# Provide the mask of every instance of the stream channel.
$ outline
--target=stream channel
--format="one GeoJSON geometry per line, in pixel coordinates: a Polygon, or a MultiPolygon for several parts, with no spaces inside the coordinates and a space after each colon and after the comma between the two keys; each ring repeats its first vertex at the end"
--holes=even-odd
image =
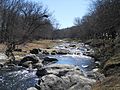
{"type": "MultiPolygon", "coordinates": [[[[0,90],[27,90],[27,88],[35,86],[36,82],[37,84],[38,79],[36,75],[36,73],[37,69],[35,69],[31,71],[28,70],[28,69],[18,66],[14,67],[9,68],[11,67],[8,68],[6,67],[0,70],[0,90]]],[[[88,56],[83,55],[83,53],[89,52],[93,52],[92,49],[90,49],[88,45],[85,46],[84,44],[80,43],[79,44],[78,43],[76,48],[76,46],[74,48],[74,46],[75,44],[71,44],[67,43],[65,44],[64,44],[54,47],[56,49],[64,49],[70,51],[70,54],[64,55],[50,55],[47,57],[52,57],[58,59],[57,64],[68,64],[78,66],[80,69],[81,70],[86,73],[86,72],[93,71],[91,70],[95,67],[94,60],[94,59],[88,56]]],[[[0,57],[4,57],[2,56],[0,56],[0,57]]],[[[1,53],[0,55],[2,55],[1,53]]]]}

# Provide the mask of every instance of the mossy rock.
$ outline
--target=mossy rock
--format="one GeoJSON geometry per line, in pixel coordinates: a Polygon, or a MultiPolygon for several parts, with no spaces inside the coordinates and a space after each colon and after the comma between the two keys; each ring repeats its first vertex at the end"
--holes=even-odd
{"type": "Polygon", "coordinates": [[[103,71],[104,74],[107,75],[112,75],[118,73],[120,73],[120,53],[116,55],[115,55],[108,60],[107,61],[104,66],[103,71]]]}

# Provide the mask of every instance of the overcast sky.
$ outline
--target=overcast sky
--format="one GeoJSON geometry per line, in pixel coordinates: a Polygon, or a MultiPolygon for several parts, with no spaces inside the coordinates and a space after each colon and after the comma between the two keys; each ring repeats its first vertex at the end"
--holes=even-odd
{"type": "Polygon", "coordinates": [[[73,26],[74,19],[75,17],[79,17],[81,18],[86,14],[87,14],[89,6],[92,0],[33,0],[31,1],[41,2],[43,3],[43,5],[48,7],[50,12],[53,12],[53,16],[54,15],[56,20],[57,20],[60,25],[60,28],[64,28],[73,26]]]}

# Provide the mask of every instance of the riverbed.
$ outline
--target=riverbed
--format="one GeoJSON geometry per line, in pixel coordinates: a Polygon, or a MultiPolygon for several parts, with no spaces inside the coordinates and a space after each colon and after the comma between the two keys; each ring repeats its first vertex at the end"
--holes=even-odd
{"type": "MultiPolygon", "coordinates": [[[[30,87],[34,87],[35,85],[38,81],[38,79],[36,75],[36,69],[29,70],[29,69],[22,68],[18,66],[16,66],[15,69],[11,68],[11,70],[9,67],[4,69],[0,71],[0,90],[25,90],[30,87]]],[[[85,45],[80,43],[76,45],[76,43],[74,44],[65,43],[63,44],[55,47],[53,48],[62,49],[68,50],[71,52],[65,55],[48,55],[48,57],[56,58],[58,61],[54,63],[59,64],[68,64],[77,66],[84,72],[88,72],[93,70],[95,66],[94,59],[88,56],[83,55],[83,53],[88,52],[88,46],[85,47],[85,45]],[[75,44],[75,48],[74,46],[75,44]]],[[[90,47],[89,50],[91,50],[90,47]]]]}

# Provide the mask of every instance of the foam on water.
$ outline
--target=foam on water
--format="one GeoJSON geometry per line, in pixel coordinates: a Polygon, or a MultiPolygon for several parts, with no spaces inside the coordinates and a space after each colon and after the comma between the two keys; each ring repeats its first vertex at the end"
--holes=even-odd
{"type": "Polygon", "coordinates": [[[82,58],[92,59],[91,58],[91,57],[83,55],[78,55],[74,54],[72,55],[68,54],[66,55],[62,55],[65,56],[70,56],[76,59],[80,59],[79,60],[82,58]]]}
{"type": "Polygon", "coordinates": [[[4,69],[3,73],[1,70],[0,73],[0,90],[19,90],[17,89],[22,90],[28,90],[26,89],[35,85],[36,82],[37,84],[37,79],[35,78],[37,78],[36,74],[36,70],[30,71],[26,70],[12,71],[8,72],[7,70],[6,73],[4,69]]]}
{"type": "Polygon", "coordinates": [[[2,60],[6,60],[7,58],[7,56],[5,54],[1,53],[0,54],[0,62],[2,60]]]}

